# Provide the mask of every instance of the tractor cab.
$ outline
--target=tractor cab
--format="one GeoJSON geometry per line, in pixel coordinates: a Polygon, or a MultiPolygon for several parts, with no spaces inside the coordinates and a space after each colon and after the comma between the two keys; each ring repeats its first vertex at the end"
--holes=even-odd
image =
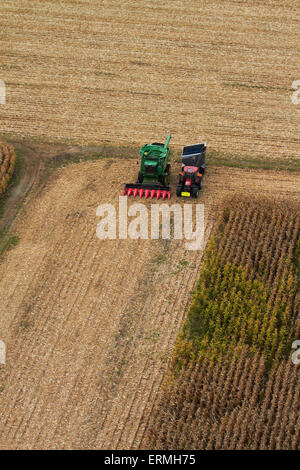
{"type": "Polygon", "coordinates": [[[179,180],[186,185],[191,185],[193,181],[193,183],[199,182],[198,181],[201,176],[198,171],[199,170],[198,167],[190,166],[184,166],[181,171],[179,180]]]}
{"type": "Polygon", "coordinates": [[[194,166],[184,166],[182,170],[183,170],[183,172],[186,176],[190,176],[197,172],[199,168],[194,166]]]}
{"type": "Polygon", "coordinates": [[[189,196],[197,197],[196,191],[201,189],[202,183],[201,179],[203,175],[200,171],[198,167],[190,166],[184,166],[182,170],[179,175],[179,179],[178,196],[187,195],[187,193],[190,193],[189,196]]]}
{"type": "Polygon", "coordinates": [[[148,158],[144,160],[145,171],[150,173],[156,170],[157,167],[159,162],[156,160],[152,160],[148,158]]]}

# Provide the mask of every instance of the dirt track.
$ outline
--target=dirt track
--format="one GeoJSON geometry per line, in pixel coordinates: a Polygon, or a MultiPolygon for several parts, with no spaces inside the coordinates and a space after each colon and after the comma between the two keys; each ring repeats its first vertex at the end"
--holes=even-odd
{"type": "MultiPolygon", "coordinates": [[[[191,298],[191,291],[199,274],[201,253],[184,251],[183,241],[174,240],[168,241],[99,241],[95,234],[98,219],[95,215],[96,206],[104,202],[115,202],[122,188],[120,181],[134,179],[136,171],[135,161],[104,160],[73,165],[59,171],[50,179],[46,191],[27,199],[13,226],[20,236],[20,242],[14,250],[8,253],[1,266],[0,294],[1,304],[0,326],[1,338],[7,345],[7,365],[0,368],[0,410],[0,448],[119,448],[138,447],[159,388],[175,341],[191,298]],[[106,195],[103,189],[108,178],[111,184],[106,195]]],[[[215,217],[216,204],[226,193],[241,190],[299,198],[300,176],[281,172],[245,171],[210,167],[201,199],[205,203],[208,231],[215,217]]]]}

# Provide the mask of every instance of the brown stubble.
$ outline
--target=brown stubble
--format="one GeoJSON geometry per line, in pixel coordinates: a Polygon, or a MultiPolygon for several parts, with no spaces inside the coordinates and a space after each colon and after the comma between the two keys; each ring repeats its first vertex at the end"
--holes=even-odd
{"type": "Polygon", "coordinates": [[[232,155],[250,155],[272,157],[299,158],[299,140],[300,118],[298,107],[291,103],[291,83],[299,78],[299,53],[296,48],[300,38],[298,25],[300,19],[296,1],[284,1],[277,5],[270,1],[241,2],[216,0],[208,2],[168,0],[162,4],[157,0],[150,3],[145,1],[122,2],[107,0],[98,4],[91,0],[86,2],[56,1],[45,4],[42,0],[11,2],[1,1],[0,11],[6,39],[1,44],[1,77],[7,84],[7,105],[1,107],[0,125],[3,132],[45,138],[97,143],[110,142],[116,144],[143,143],[153,139],[162,139],[170,132],[174,134],[173,145],[183,145],[190,141],[207,140],[210,148],[232,155]]]}
{"type": "MultiPolygon", "coordinates": [[[[1,303],[1,339],[7,343],[8,359],[6,367],[1,369],[1,447],[17,448],[136,448],[140,446],[165,376],[177,336],[183,323],[201,267],[202,252],[186,252],[182,241],[98,241],[95,232],[98,220],[95,214],[96,207],[103,202],[116,204],[123,188],[123,182],[136,180],[136,161],[113,159],[108,167],[106,160],[81,163],[57,170],[43,188],[33,188],[11,229],[19,235],[19,244],[6,255],[1,265],[0,293],[1,303]],[[159,264],[156,257],[160,254],[165,255],[165,261],[159,264]],[[186,267],[179,264],[183,258],[189,263],[186,267]]],[[[198,202],[205,204],[206,240],[218,215],[218,204],[227,195],[241,191],[248,184],[253,194],[264,189],[266,195],[273,194],[277,173],[210,167],[207,172],[204,187],[198,202]]],[[[292,199],[298,199],[300,184],[288,173],[283,173],[284,177],[277,187],[278,202],[288,193],[292,199]]],[[[162,430],[161,443],[173,438],[167,425],[162,430]]],[[[171,202],[184,202],[173,195],[171,202]]],[[[174,166],[172,184],[177,179],[174,166]]],[[[221,375],[220,384],[226,379],[221,375]]]]}

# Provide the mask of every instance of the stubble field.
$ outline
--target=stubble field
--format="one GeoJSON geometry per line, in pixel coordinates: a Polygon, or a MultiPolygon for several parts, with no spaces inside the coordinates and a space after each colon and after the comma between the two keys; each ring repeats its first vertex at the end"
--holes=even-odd
{"type": "MultiPolygon", "coordinates": [[[[124,240],[100,241],[96,236],[96,207],[103,203],[117,204],[125,181],[135,181],[138,167],[128,151],[153,140],[162,141],[170,131],[173,135],[172,148],[176,153],[181,145],[206,139],[210,157],[242,166],[253,158],[295,167],[300,161],[300,107],[291,102],[291,84],[299,78],[299,9],[296,1],[165,1],[70,0],[66,1],[5,1],[0,2],[0,79],[6,83],[6,104],[0,106],[0,132],[3,137],[28,140],[20,182],[9,196],[0,227],[16,235],[16,246],[1,257],[0,298],[0,338],[7,345],[7,364],[0,367],[0,448],[25,449],[32,448],[129,449],[149,445],[147,432],[156,426],[152,419],[173,356],[176,339],[187,317],[196,284],[201,272],[203,252],[188,252],[180,240],[124,240]],[[64,154],[66,142],[85,145],[104,158],[59,169],[49,176],[42,174],[57,147],[61,160],[80,160],[80,148],[73,146],[64,154]]],[[[205,204],[206,242],[222,207],[224,197],[235,194],[262,195],[277,200],[300,200],[300,173],[215,167],[209,162],[203,190],[198,201],[205,204]]],[[[162,433],[155,444],[173,448],[175,441],[162,433]]],[[[176,187],[178,167],[173,164],[172,189],[176,187]]],[[[208,420],[205,429],[219,425],[208,420]]],[[[172,202],[178,202],[173,191],[172,202]]],[[[16,149],[22,153],[20,141],[16,149]]]]}
{"type": "Polygon", "coordinates": [[[7,134],[31,136],[48,140],[71,140],[78,143],[92,142],[96,143],[109,142],[115,144],[144,143],[156,136],[161,139],[170,132],[174,135],[173,144],[179,146],[192,141],[207,140],[209,147],[233,156],[248,155],[271,157],[299,158],[300,117],[298,107],[291,103],[292,84],[299,76],[300,13],[296,1],[273,2],[269,1],[167,1],[163,3],[157,1],[65,1],[17,0],[13,2],[4,0],[0,4],[1,26],[0,73],[7,86],[7,104],[1,107],[0,128],[7,134]]]}
{"type": "MultiPolygon", "coordinates": [[[[1,306],[0,325],[2,339],[7,345],[7,365],[1,368],[0,420],[0,447],[6,448],[137,448],[141,442],[179,332],[190,304],[193,289],[200,273],[202,252],[186,252],[181,240],[142,240],[100,241],[96,236],[96,207],[103,202],[116,203],[122,188],[120,180],[134,180],[137,166],[134,161],[113,159],[72,165],[56,171],[42,191],[36,186],[11,228],[20,236],[19,244],[2,259],[0,289],[1,306]],[[105,193],[103,189],[109,179],[111,188],[105,193]]],[[[299,198],[299,177],[282,171],[274,186],[275,172],[245,171],[237,169],[209,168],[200,202],[205,203],[206,225],[206,240],[217,213],[217,206],[225,194],[232,194],[247,186],[249,194],[261,193],[280,198],[288,196],[292,199],[299,198]]]]}

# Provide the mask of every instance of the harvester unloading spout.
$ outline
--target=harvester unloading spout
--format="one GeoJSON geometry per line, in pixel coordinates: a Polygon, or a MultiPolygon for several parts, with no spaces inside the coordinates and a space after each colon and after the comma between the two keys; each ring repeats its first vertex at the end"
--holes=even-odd
{"type": "Polygon", "coordinates": [[[166,142],[164,146],[165,149],[168,149],[169,143],[171,139],[172,135],[171,137],[171,134],[169,134],[166,140],[166,142]]]}

